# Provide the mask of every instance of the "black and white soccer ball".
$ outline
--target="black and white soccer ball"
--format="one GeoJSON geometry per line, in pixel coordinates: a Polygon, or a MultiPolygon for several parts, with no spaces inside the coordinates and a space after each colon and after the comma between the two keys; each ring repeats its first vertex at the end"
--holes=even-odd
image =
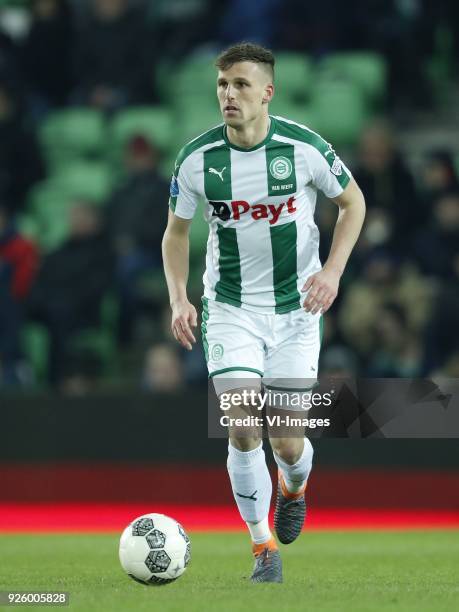
{"type": "Polygon", "coordinates": [[[180,524],[170,517],[162,514],[151,513],[138,517],[128,525],[121,535],[119,551],[119,556],[122,567],[129,576],[139,582],[152,585],[159,585],[168,583],[176,579],[184,573],[190,561],[191,555],[191,544],[188,536],[180,524]]]}

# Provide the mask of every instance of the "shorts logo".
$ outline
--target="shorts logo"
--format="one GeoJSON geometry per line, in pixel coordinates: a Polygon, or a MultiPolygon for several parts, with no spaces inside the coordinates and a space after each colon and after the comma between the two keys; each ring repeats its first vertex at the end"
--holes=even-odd
{"type": "Polygon", "coordinates": [[[217,361],[221,360],[223,356],[224,352],[224,347],[220,344],[216,344],[212,347],[211,356],[212,360],[217,361]]]}
{"type": "Polygon", "coordinates": [[[291,161],[287,157],[281,156],[276,157],[270,162],[269,169],[271,176],[278,180],[285,180],[289,178],[292,173],[293,169],[291,161]]]}

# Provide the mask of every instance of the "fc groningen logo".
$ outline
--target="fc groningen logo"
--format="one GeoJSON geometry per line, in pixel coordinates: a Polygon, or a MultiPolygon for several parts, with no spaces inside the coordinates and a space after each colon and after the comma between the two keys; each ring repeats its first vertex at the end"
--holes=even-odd
{"type": "Polygon", "coordinates": [[[223,356],[224,352],[224,347],[220,344],[214,344],[211,351],[211,356],[212,360],[217,361],[221,360],[223,356]]]}
{"type": "Polygon", "coordinates": [[[277,156],[270,162],[269,167],[269,171],[272,177],[278,180],[285,180],[289,178],[293,170],[291,161],[287,157],[283,156],[277,156]]]}

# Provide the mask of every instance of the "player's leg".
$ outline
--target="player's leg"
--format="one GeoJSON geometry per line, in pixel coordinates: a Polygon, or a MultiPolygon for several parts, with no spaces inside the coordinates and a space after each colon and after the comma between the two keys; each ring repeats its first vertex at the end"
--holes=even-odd
{"type": "Polygon", "coordinates": [[[308,478],[312,468],[313,450],[311,442],[301,434],[304,430],[298,432],[301,437],[289,437],[285,438],[271,437],[270,441],[274,457],[278,467],[283,490],[287,496],[294,496],[304,492],[308,478]]]}
{"type": "MultiPolygon", "coordinates": [[[[282,567],[277,545],[269,527],[268,518],[272,492],[272,481],[266,464],[261,435],[261,427],[253,428],[230,426],[227,467],[235,500],[242,518],[246,522],[252,541],[252,550],[255,557],[255,565],[252,577],[252,582],[282,582],[282,567]]],[[[239,406],[233,406],[229,413],[231,418],[239,418],[249,415],[253,415],[256,411],[256,407],[245,411],[239,406]]],[[[239,396],[242,389],[233,392],[239,396]]],[[[218,376],[214,383],[218,383],[218,376]]]]}
{"type": "Polygon", "coordinates": [[[306,517],[306,507],[305,494],[307,483],[312,467],[313,449],[309,439],[302,437],[296,438],[270,438],[274,457],[278,467],[278,484],[274,522],[277,536],[283,544],[288,544],[294,541],[300,534],[306,517]]]}
{"type": "MultiPolygon", "coordinates": [[[[280,557],[272,552],[277,548],[268,524],[268,515],[272,491],[272,483],[266,464],[260,431],[242,431],[232,428],[229,432],[229,438],[227,468],[235,500],[242,518],[246,523],[252,539],[252,545],[256,560],[256,566],[252,577],[252,581],[280,581],[282,577],[280,557]]],[[[213,381],[217,395],[237,389],[241,390],[241,380],[245,389],[248,382],[256,384],[259,389],[263,372],[264,353],[263,334],[257,332],[257,324],[252,314],[237,308],[209,300],[204,302],[202,332],[209,373],[213,381]]],[[[232,415],[237,415],[241,407],[231,406],[232,415]]]]}
{"type": "MultiPolygon", "coordinates": [[[[286,392],[301,397],[302,393],[306,393],[316,382],[321,339],[321,317],[307,314],[302,309],[288,314],[276,316],[276,343],[268,353],[266,364],[266,380],[270,390],[279,391],[281,396],[286,392]]],[[[295,540],[300,533],[306,516],[305,493],[308,479],[312,468],[313,448],[309,440],[304,437],[304,427],[290,427],[284,436],[276,429],[269,434],[274,457],[278,467],[278,482],[276,506],[274,519],[277,536],[282,543],[287,544],[295,540]]],[[[286,408],[291,412],[293,402],[287,402],[286,408]]],[[[298,417],[306,414],[299,408],[298,417]]],[[[302,402],[295,402],[296,405],[301,407],[302,402]]],[[[277,410],[283,410],[278,405],[277,410]]]]}

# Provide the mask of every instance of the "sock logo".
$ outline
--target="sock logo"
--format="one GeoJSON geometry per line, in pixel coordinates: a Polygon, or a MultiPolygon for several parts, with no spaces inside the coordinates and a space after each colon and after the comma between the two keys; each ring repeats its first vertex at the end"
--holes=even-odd
{"type": "Polygon", "coordinates": [[[257,499],[254,495],[258,492],[257,491],[256,489],[251,495],[244,495],[237,492],[236,491],[236,495],[242,498],[247,499],[254,500],[252,501],[257,501],[257,499]]]}

